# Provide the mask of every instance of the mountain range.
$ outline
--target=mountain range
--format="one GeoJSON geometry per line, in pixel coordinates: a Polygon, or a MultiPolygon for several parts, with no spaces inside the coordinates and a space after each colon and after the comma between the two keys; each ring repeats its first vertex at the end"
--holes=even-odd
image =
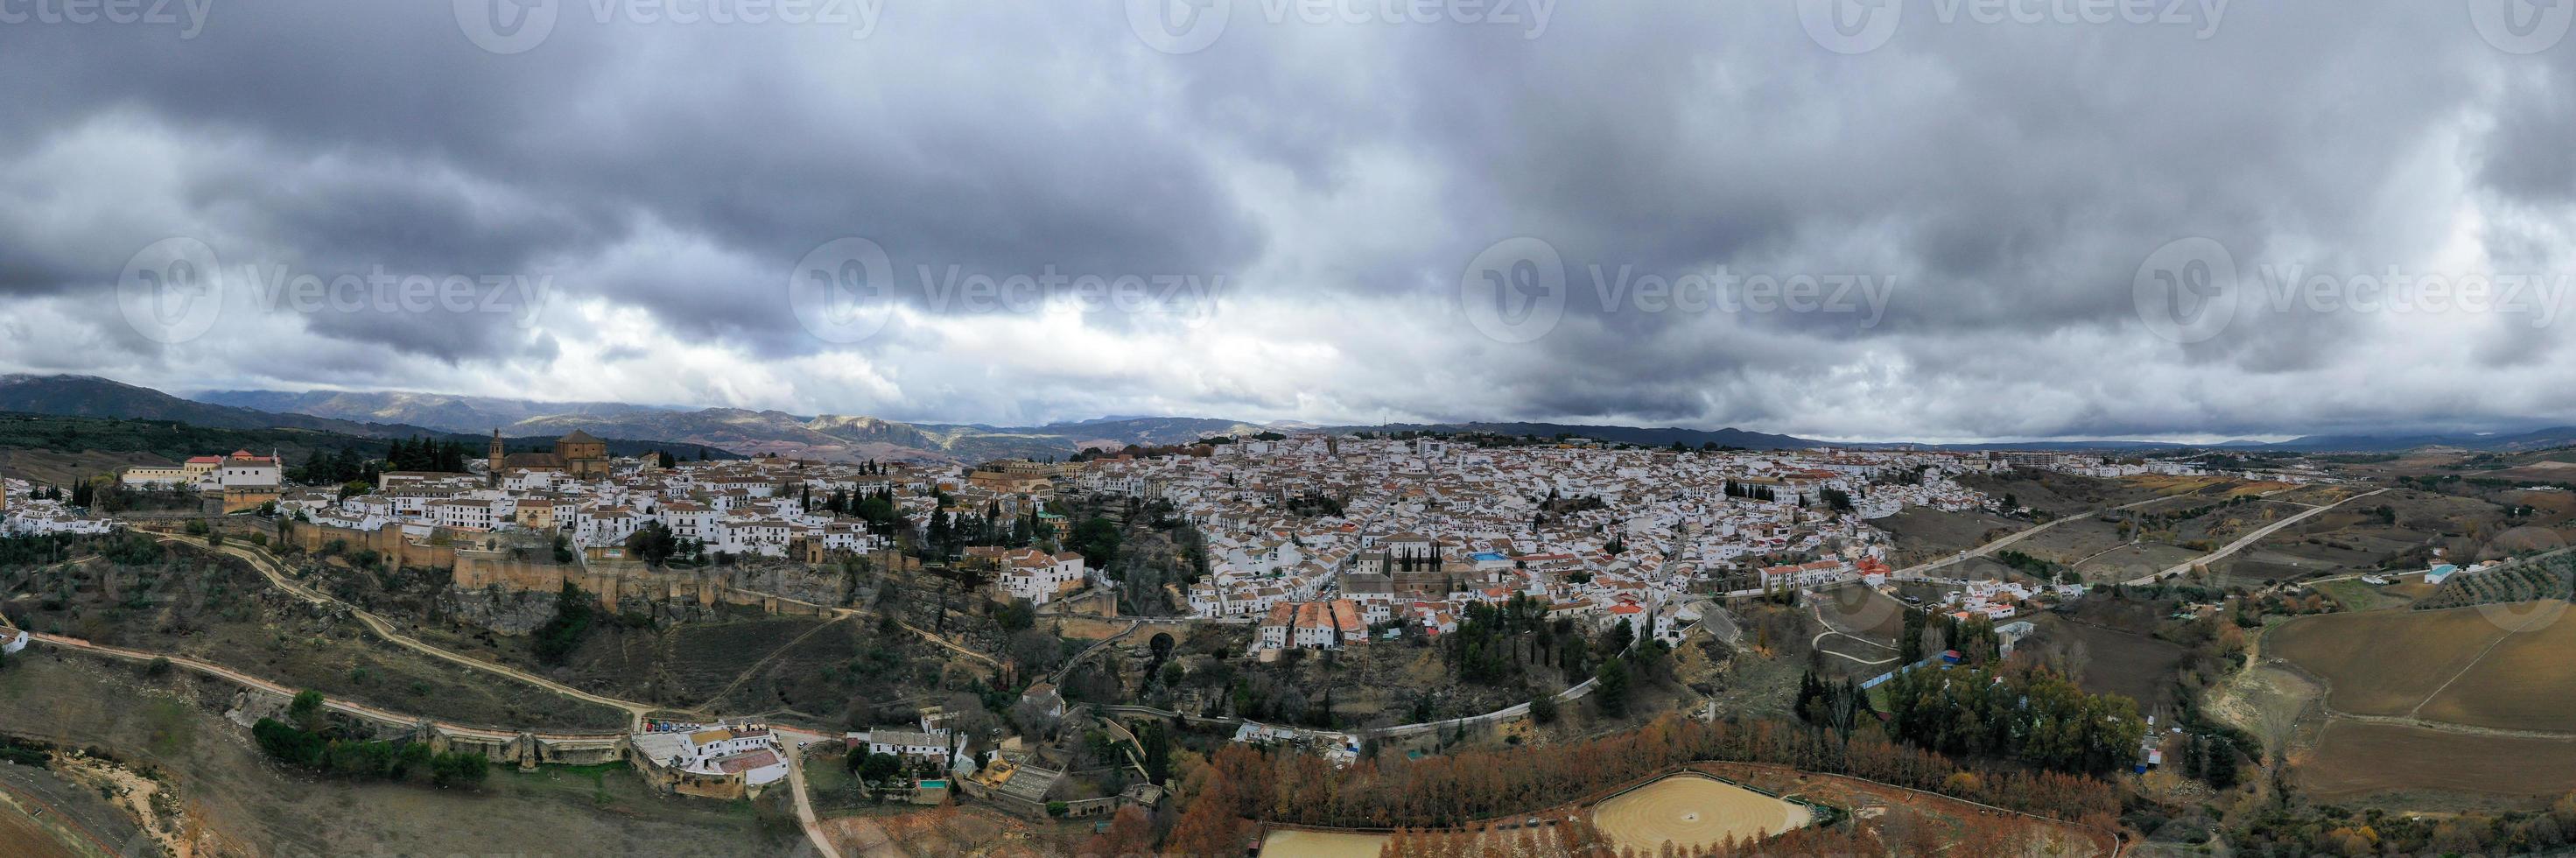
{"type": "MultiPolygon", "coordinates": [[[[412,422],[382,422],[297,412],[284,412],[180,398],[160,391],[94,376],[0,374],[0,411],[56,416],[171,421],[202,428],[247,431],[298,430],[298,434],[262,438],[299,454],[314,449],[358,448],[371,451],[392,439],[427,438],[465,442],[479,451],[490,430],[466,432],[412,422]]],[[[649,451],[665,451],[696,456],[692,442],[595,432],[616,455],[633,455],[649,451]]],[[[503,440],[511,451],[542,449],[565,432],[558,431],[536,436],[511,433],[503,440]]],[[[710,458],[737,458],[719,445],[693,445],[713,448],[705,451],[710,458]]]]}
{"type": "Polygon", "coordinates": [[[1265,423],[1212,418],[1123,416],[1029,427],[1005,427],[982,424],[906,423],[864,416],[791,414],[784,411],[639,405],[602,402],[550,402],[410,392],[372,392],[228,390],[197,393],[192,398],[206,405],[338,420],[425,426],[457,434],[499,430],[510,436],[552,436],[579,428],[603,436],[668,439],[749,454],[763,453],[829,459],[924,459],[974,462],[1003,458],[1064,458],[1087,448],[1184,444],[1216,435],[1243,435],[1267,431],[1385,432],[1416,431],[1474,431],[1533,436],[1578,435],[1620,442],[1661,446],[1678,442],[1695,447],[1707,443],[1755,449],[1797,449],[1824,445],[1820,441],[1732,429],[1708,430],[1526,423],[1390,424],[1369,426],[1319,426],[1303,423],[1265,423]]]}
{"type": "MultiPolygon", "coordinates": [[[[836,460],[909,459],[974,462],[1005,458],[1063,458],[1086,448],[1183,444],[1211,436],[1273,431],[1374,432],[1476,432],[1543,437],[1566,435],[1649,446],[1708,445],[1764,450],[1843,446],[1811,439],[1728,428],[1710,430],[1522,422],[1485,422],[1320,426],[1312,424],[1185,417],[1116,417],[1032,427],[900,422],[864,416],[793,414],[781,411],[596,402],[556,402],[396,391],[378,392],[231,390],[196,393],[188,399],[95,376],[65,375],[0,375],[0,411],[171,420],[222,428],[297,428],[374,438],[487,434],[497,429],[512,439],[551,439],[578,428],[608,439],[660,439],[631,443],[684,449],[691,445],[740,454],[765,453],[836,460]]],[[[2238,441],[2198,446],[2211,449],[2298,452],[2390,452],[2430,446],[2508,452],[2576,445],[2576,426],[2506,434],[2314,435],[2276,443],[2238,441]]],[[[2173,449],[2182,444],[2131,440],[2072,440],[2016,443],[1927,445],[1938,449],[2097,450],[2173,449]]]]}

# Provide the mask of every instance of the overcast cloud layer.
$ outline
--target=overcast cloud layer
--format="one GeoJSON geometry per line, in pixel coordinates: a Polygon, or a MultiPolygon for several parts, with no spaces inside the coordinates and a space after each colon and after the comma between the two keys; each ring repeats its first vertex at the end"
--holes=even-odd
{"type": "MultiPolygon", "coordinates": [[[[60,0],[0,0],[0,214],[0,370],[93,373],[168,389],[331,387],[747,407],[1004,425],[1138,413],[1341,422],[1495,419],[1739,427],[1838,439],[2216,436],[2576,424],[2576,39],[2561,39],[2576,4],[2524,8],[2514,0],[2224,3],[1893,0],[1880,19],[1820,2],[1334,4],[1323,11],[1245,0],[1166,29],[1151,0],[820,4],[821,23],[676,23],[625,0],[356,3],[341,0],[169,3],[170,22],[48,21],[60,0]],[[378,274],[475,285],[461,304],[340,287],[299,300],[292,283],[378,274]],[[1053,273],[1065,282],[981,301],[976,282],[1053,273]],[[1079,295],[1082,275],[1124,279],[1121,303],[1079,295]],[[819,286],[876,267],[858,291],[819,286]]],[[[682,0],[677,9],[736,18],[790,4],[682,0]]]]}

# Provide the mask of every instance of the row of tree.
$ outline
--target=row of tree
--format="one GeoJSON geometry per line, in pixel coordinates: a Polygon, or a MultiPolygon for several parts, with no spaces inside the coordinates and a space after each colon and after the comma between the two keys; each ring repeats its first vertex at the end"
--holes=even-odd
{"type": "Polygon", "coordinates": [[[1592,739],[1538,747],[1460,751],[1412,761],[1388,756],[1338,770],[1320,756],[1231,744],[1219,749],[1188,792],[1192,797],[1165,845],[1171,852],[1213,854],[1238,850],[1251,820],[1335,827],[1452,827],[1559,806],[1570,800],[1698,760],[1777,764],[1813,772],[1847,775],[2088,825],[2113,827],[2122,806],[2118,788],[2105,780],[2057,772],[2019,769],[1976,770],[1937,754],[1860,734],[1847,741],[1825,731],[1776,721],[1704,722],[1667,714],[1641,728],[1592,739]]]}
{"type": "Polygon", "coordinates": [[[1723,483],[1723,494],[1728,497],[1768,501],[1776,501],[1776,492],[1771,486],[1740,483],[1732,478],[1723,483]]]}

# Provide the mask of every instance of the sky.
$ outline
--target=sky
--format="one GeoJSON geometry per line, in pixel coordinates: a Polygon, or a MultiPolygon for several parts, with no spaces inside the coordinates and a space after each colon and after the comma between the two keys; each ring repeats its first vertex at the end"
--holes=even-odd
{"type": "Polygon", "coordinates": [[[725,406],[1000,425],[1137,414],[1348,423],[1515,420],[1753,429],[1822,438],[2275,437],[2305,433],[2499,430],[2576,423],[2576,39],[2565,39],[2576,4],[2506,0],[1813,0],[1619,3],[1200,0],[909,3],[898,0],[181,0],[102,7],[71,0],[0,0],[0,373],[89,373],[165,389],[394,389],[525,398],[725,406]]]}

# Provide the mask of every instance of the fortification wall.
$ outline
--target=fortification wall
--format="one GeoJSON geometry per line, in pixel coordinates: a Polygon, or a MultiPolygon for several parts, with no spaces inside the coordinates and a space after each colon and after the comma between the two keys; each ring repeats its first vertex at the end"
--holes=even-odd
{"type": "MultiPolygon", "coordinates": [[[[453,588],[468,591],[495,588],[509,592],[555,594],[569,581],[595,597],[604,611],[617,612],[627,600],[658,604],[684,604],[707,608],[723,605],[746,607],[784,616],[830,616],[844,589],[831,572],[794,578],[798,586],[788,599],[764,590],[734,586],[733,577],[741,574],[765,580],[781,577],[774,571],[761,575],[734,569],[658,569],[633,561],[592,561],[587,564],[558,564],[514,559],[510,553],[412,541],[397,524],[370,531],[301,523],[281,525],[278,538],[311,554],[337,541],[350,551],[373,550],[392,566],[448,570],[453,588]]],[[[886,552],[874,562],[899,565],[910,559],[886,552]]]]}
{"type": "Polygon", "coordinates": [[[743,799],[749,796],[747,778],[741,774],[725,775],[700,774],[669,768],[657,761],[633,753],[630,744],[628,752],[630,766],[654,790],[665,793],[729,801],[743,799]]]}

